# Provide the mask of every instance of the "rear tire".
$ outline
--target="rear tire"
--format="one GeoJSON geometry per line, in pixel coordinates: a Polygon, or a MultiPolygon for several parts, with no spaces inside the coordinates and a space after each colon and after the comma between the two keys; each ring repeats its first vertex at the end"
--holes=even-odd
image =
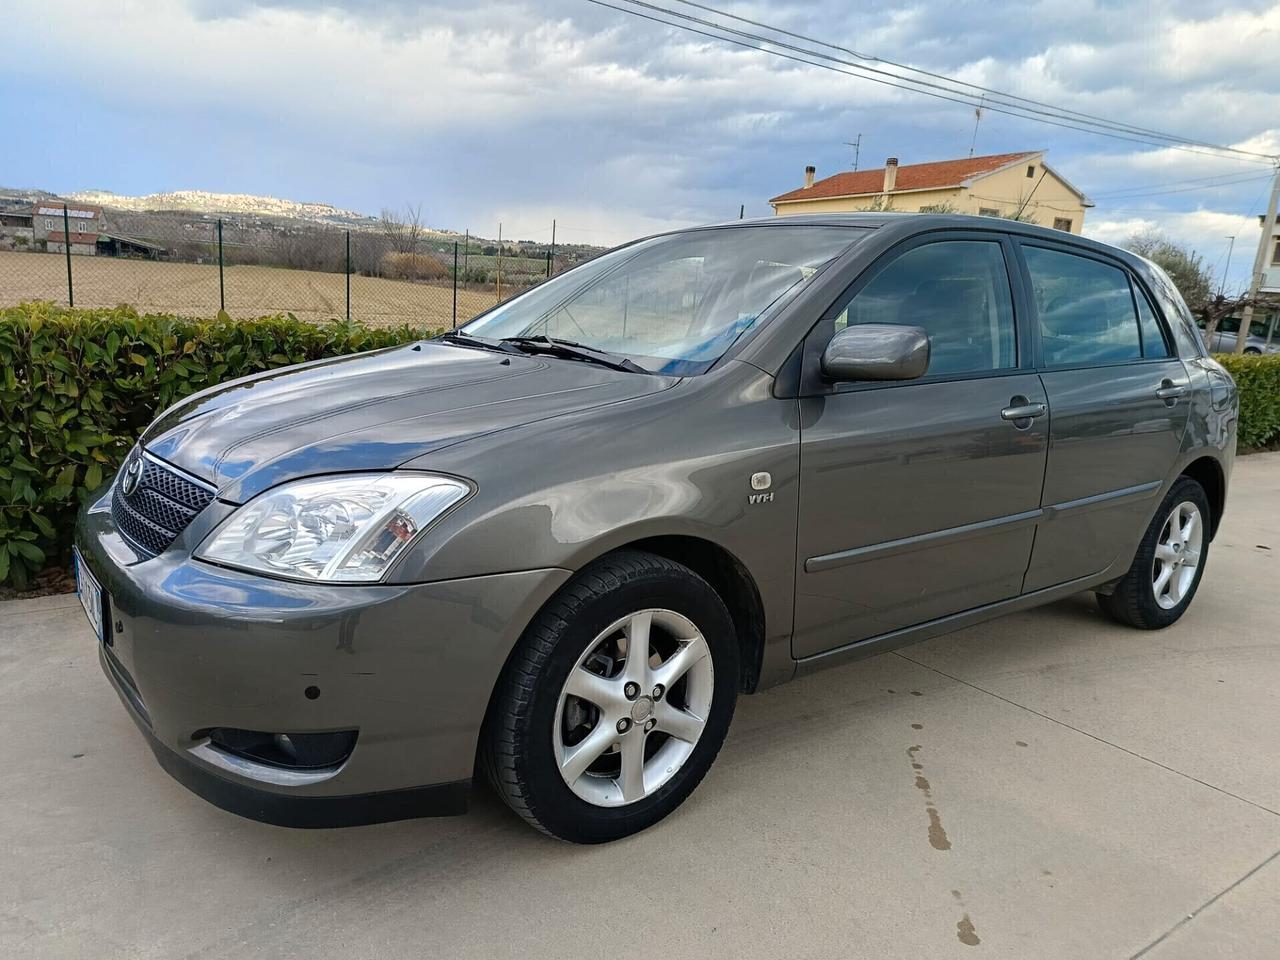
{"type": "Polygon", "coordinates": [[[512,810],[538,829],[562,840],[581,843],[607,842],[635,833],[660,821],[683,802],[709,770],[726,735],[735,705],[739,672],[737,641],[729,611],[712,587],[688,567],[650,553],[629,551],[612,554],[588,566],[557,594],[530,624],[499,682],[484,735],[482,760],[491,782],[512,810]],[[629,656],[642,640],[647,657],[629,656]]]}
{"type": "Polygon", "coordinates": [[[1170,625],[1180,618],[1195,596],[1208,558],[1210,510],[1208,498],[1202,486],[1190,477],[1180,476],[1167,493],[1143,537],[1131,566],[1110,595],[1097,594],[1099,607],[1115,621],[1142,629],[1159,629],[1170,625]]]}

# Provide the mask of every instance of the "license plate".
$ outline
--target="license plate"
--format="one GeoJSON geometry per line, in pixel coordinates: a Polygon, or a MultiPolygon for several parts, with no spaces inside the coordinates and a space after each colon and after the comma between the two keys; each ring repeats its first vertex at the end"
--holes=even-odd
{"type": "Polygon", "coordinates": [[[105,642],[104,606],[102,588],[92,573],[87,567],[77,548],[73,548],[74,569],[78,595],[85,613],[99,641],[105,642]]]}

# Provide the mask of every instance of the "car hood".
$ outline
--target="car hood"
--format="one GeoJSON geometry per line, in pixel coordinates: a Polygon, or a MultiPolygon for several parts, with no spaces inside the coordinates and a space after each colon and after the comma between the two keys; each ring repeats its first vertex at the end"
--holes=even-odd
{"type": "Polygon", "coordinates": [[[677,379],[616,371],[578,361],[535,356],[520,356],[424,341],[413,345],[284,368],[241,379],[198,393],[166,410],[145,433],[142,443],[150,453],[215,485],[222,499],[239,503],[283,481],[326,473],[390,469],[448,445],[515,426],[638,397],[676,384],[677,379]]]}

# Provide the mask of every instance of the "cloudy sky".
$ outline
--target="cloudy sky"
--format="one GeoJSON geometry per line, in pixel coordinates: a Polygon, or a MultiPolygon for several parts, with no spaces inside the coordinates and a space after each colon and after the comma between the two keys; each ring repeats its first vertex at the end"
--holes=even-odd
{"type": "MultiPolygon", "coordinates": [[[[862,134],[862,166],[879,166],[891,154],[906,163],[965,156],[974,131],[972,109],[732,47],[577,0],[512,0],[490,3],[202,0],[6,0],[4,19],[9,42],[0,67],[0,185],[67,191],[100,188],[130,195],[180,189],[268,194],[375,213],[384,206],[420,203],[431,225],[494,235],[500,219],[506,236],[547,240],[553,216],[565,240],[610,244],[662,227],[769,212],[766,198],[798,185],[809,162],[824,176],[852,166],[847,142],[862,134]]],[[[882,0],[708,0],[710,5],[884,57],[1070,108],[1203,140],[1280,154],[1280,4],[1193,2],[882,0]]],[[[1266,166],[1135,145],[988,113],[977,130],[977,153],[1047,148],[1049,162],[1096,200],[1085,232],[1114,242],[1143,227],[1158,227],[1196,247],[1221,274],[1229,235],[1237,236],[1229,286],[1245,284],[1266,196],[1266,166]],[[1228,176],[1238,182],[1206,189],[1184,180],[1228,176]]]]}

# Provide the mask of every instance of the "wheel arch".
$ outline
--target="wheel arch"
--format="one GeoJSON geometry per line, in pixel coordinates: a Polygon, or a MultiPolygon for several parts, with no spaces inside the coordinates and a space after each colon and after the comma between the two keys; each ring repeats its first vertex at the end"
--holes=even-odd
{"type": "MultiPolygon", "coordinates": [[[[740,652],[739,691],[746,693],[755,692],[761,674],[766,634],[764,604],[754,577],[740,559],[720,544],[706,538],[687,534],[651,533],[612,543],[606,548],[578,557],[570,567],[574,577],[592,563],[616,553],[627,551],[645,551],[687,566],[709,583],[725,603],[734,625],[740,652]]],[[[489,716],[502,677],[520,645],[516,640],[495,677],[484,716],[489,716]]],[[[546,606],[560,593],[558,589],[536,609],[527,622],[532,623],[546,606]]]]}
{"type": "Polygon", "coordinates": [[[1222,466],[1216,458],[1206,455],[1192,461],[1183,468],[1180,475],[1189,477],[1197,481],[1205,491],[1210,503],[1209,533],[1211,541],[1215,536],[1225,507],[1226,483],[1225,473],[1222,466]]]}
{"type": "MultiPolygon", "coordinates": [[[[709,583],[722,599],[734,624],[740,655],[739,692],[754,693],[761,676],[766,634],[764,604],[755,579],[742,561],[723,546],[705,538],[684,534],[654,534],[615,544],[576,563],[572,575],[536,609],[527,621],[532,624],[541,613],[580,572],[592,563],[620,552],[644,551],[687,566],[709,583]]],[[[479,728],[474,765],[475,770],[483,770],[484,744],[499,692],[511,663],[516,656],[524,635],[523,629],[520,638],[514,643],[494,677],[479,728]]]]}
{"type": "Polygon", "coordinates": [[[733,621],[740,652],[740,670],[739,690],[747,694],[755,690],[760,676],[764,649],[765,625],[764,605],[755,581],[747,567],[728,550],[713,541],[691,535],[657,535],[633,541],[612,550],[637,550],[649,552],[687,566],[709,583],[725,604],[733,621]]]}

